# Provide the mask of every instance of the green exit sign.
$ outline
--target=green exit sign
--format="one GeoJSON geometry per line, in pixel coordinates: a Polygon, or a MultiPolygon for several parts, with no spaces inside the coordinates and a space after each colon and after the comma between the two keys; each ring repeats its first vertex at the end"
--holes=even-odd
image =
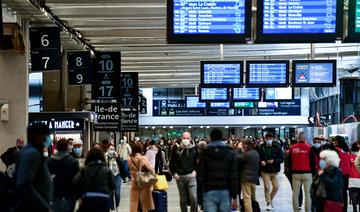
{"type": "Polygon", "coordinates": [[[360,0],[356,0],[356,4],[355,19],[355,32],[358,33],[360,32],[360,0]]]}
{"type": "Polygon", "coordinates": [[[234,102],[234,107],[237,108],[254,108],[254,102],[234,102]]]}

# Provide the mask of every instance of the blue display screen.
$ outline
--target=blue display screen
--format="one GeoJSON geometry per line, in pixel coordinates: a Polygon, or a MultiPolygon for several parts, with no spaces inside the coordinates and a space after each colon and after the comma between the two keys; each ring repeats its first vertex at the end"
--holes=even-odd
{"type": "Polygon", "coordinates": [[[246,71],[248,71],[249,79],[248,83],[251,84],[287,84],[288,79],[287,78],[287,74],[288,70],[287,65],[286,63],[250,63],[249,66],[249,70],[246,71]]]}
{"type": "Polygon", "coordinates": [[[174,34],[245,34],[245,0],[173,0],[174,4],[173,6],[174,14],[173,21],[174,23],[173,28],[174,34]]]}
{"type": "Polygon", "coordinates": [[[336,33],[337,0],[263,0],[263,34],[317,34],[319,33],[324,34],[331,34],[336,33]]]}
{"type": "Polygon", "coordinates": [[[228,102],[211,102],[210,104],[210,108],[230,108],[230,103],[228,102]]]}
{"type": "Polygon", "coordinates": [[[276,101],[277,100],[292,100],[293,98],[293,88],[289,87],[290,88],[266,88],[265,90],[265,94],[266,100],[276,101]]]}
{"type": "Polygon", "coordinates": [[[259,100],[260,98],[260,89],[258,88],[233,88],[233,91],[232,95],[233,95],[232,99],[236,101],[247,100],[245,101],[255,100],[259,100]]]}
{"type": "Polygon", "coordinates": [[[241,64],[204,64],[203,71],[203,83],[206,85],[212,85],[216,84],[221,85],[240,85],[242,82],[241,77],[242,68],[241,64]]]}
{"type": "Polygon", "coordinates": [[[189,108],[206,108],[206,103],[203,103],[199,102],[199,97],[191,96],[192,97],[188,97],[190,96],[186,97],[186,107],[189,108]]]}
{"type": "Polygon", "coordinates": [[[201,90],[200,95],[201,93],[200,99],[206,101],[227,101],[228,99],[228,89],[226,88],[201,88],[201,90]]]}
{"type": "Polygon", "coordinates": [[[295,66],[295,83],[298,84],[331,84],[335,82],[333,82],[334,76],[334,65],[331,63],[297,63],[295,66]]]}

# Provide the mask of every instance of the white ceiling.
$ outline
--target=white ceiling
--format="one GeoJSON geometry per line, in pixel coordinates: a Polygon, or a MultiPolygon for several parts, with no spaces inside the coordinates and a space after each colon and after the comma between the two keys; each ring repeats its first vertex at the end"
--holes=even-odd
{"type": "MultiPolygon", "coordinates": [[[[166,0],[47,0],[46,5],[61,19],[83,34],[98,51],[122,51],[122,71],[140,72],[140,87],[185,87],[194,86],[199,83],[199,62],[203,60],[220,60],[220,45],[170,45],[166,43],[166,0]]],[[[269,59],[310,59],[310,44],[268,44],[254,45],[224,45],[224,60],[269,59]]],[[[316,58],[338,58],[340,68],[352,68],[358,65],[359,44],[337,44],[316,44],[316,58]]],[[[49,22],[47,17],[35,8],[26,0],[3,0],[5,6],[25,18],[32,19],[33,24],[45,24],[49,22]]],[[[81,48],[63,33],[62,40],[64,48],[69,50],[81,48]]]]}

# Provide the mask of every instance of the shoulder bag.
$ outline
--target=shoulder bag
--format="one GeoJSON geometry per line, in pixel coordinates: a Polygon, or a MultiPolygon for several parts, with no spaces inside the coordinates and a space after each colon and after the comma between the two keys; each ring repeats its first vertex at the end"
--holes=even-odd
{"type": "Polygon", "coordinates": [[[139,189],[141,189],[146,186],[154,185],[157,181],[157,177],[156,176],[153,172],[147,171],[142,171],[141,169],[142,165],[141,162],[141,158],[137,167],[136,164],[135,164],[132,157],[130,157],[132,162],[137,169],[137,171],[135,181],[139,189]]]}

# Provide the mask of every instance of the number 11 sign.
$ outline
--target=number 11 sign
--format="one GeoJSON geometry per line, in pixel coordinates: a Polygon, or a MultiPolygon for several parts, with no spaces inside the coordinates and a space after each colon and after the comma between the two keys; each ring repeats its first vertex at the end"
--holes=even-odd
{"type": "Polygon", "coordinates": [[[103,100],[118,100],[120,97],[120,59],[121,55],[120,52],[100,52],[96,54],[96,58],[94,58],[92,62],[93,68],[92,99],[103,100]]]}

